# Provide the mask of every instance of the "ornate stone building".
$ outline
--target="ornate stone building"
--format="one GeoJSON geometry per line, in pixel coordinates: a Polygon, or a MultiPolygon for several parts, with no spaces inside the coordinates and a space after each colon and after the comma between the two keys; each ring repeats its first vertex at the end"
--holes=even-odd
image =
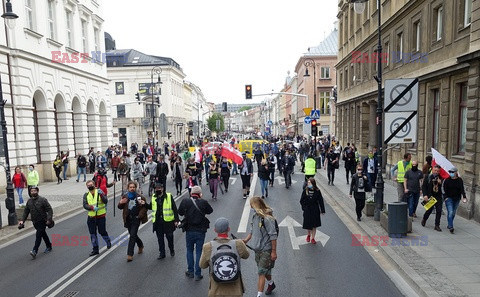
{"type": "Polygon", "coordinates": [[[470,200],[467,206],[462,205],[459,211],[465,216],[480,221],[480,196],[476,190],[480,181],[480,120],[479,106],[480,68],[480,1],[476,0],[394,0],[381,0],[381,8],[377,8],[377,1],[367,1],[365,11],[361,14],[356,14],[352,5],[346,0],[339,0],[338,4],[339,36],[339,52],[337,68],[338,93],[337,134],[342,144],[354,142],[362,155],[366,155],[368,149],[376,144],[376,122],[377,84],[373,77],[377,74],[377,64],[371,59],[374,55],[377,47],[378,37],[377,33],[378,9],[382,9],[382,46],[385,54],[382,58],[383,80],[399,78],[419,78],[418,126],[416,143],[388,147],[386,162],[388,167],[401,159],[404,153],[408,152],[412,154],[412,158],[422,163],[431,152],[431,148],[435,148],[455,164],[463,178],[470,200]],[[357,60],[359,54],[362,58],[357,60]]]}

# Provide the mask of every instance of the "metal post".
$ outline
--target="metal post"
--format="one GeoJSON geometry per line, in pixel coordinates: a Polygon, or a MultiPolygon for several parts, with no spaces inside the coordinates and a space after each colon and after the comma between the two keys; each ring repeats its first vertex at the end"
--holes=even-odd
{"type": "Polygon", "coordinates": [[[381,1],[377,0],[378,14],[378,33],[377,62],[378,68],[377,72],[378,94],[378,101],[376,113],[377,135],[377,161],[378,173],[376,181],[376,207],[374,215],[374,220],[379,222],[380,218],[380,213],[383,209],[384,193],[384,184],[382,168],[383,164],[382,160],[383,158],[383,132],[382,128],[383,122],[383,108],[382,85],[382,60],[381,55],[382,55],[381,32],[381,1]]]}
{"type": "Polygon", "coordinates": [[[153,71],[152,69],[151,78],[151,89],[152,91],[150,95],[151,95],[151,104],[152,111],[151,109],[152,115],[152,127],[153,133],[152,135],[153,147],[156,153],[155,131],[155,116],[154,99],[154,95],[155,91],[153,79],[153,71]]]}
{"type": "MultiPolygon", "coordinates": [[[[12,183],[10,169],[10,164],[8,148],[7,133],[7,125],[5,117],[5,110],[4,112],[6,102],[3,98],[3,93],[1,79],[0,80],[0,112],[2,132],[5,160],[6,182],[6,191],[7,197],[5,203],[8,210],[8,225],[12,226],[18,223],[16,214],[15,209],[15,204],[14,189],[12,183]]],[[[0,223],[1,226],[1,220],[0,223]]]]}

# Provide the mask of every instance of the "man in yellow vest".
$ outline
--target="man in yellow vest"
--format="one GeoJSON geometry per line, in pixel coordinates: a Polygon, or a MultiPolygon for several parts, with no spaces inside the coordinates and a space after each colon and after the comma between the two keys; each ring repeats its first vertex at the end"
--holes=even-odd
{"type": "Polygon", "coordinates": [[[411,154],[409,153],[405,153],[404,155],[404,159],[398,162],[391,170],[391,175],[393,179],[397,182],[397,186],[398,202],[400,202],[404,201],[403,196],[404,198],[404,176],[407,170],[411,169],[412,167],[411,158],[411,154]],[[397,173],[395,176],[395,171],[397,171],[397,173]]]}
{"type": "Polygon", "coordinates": [[[107,249],[111,249],[111,241],[108,234],[106,230],[106,208],[108,201],[108,199],[102,190],[96,188],[95,183],[91,180],[85,182],[88,190],[83,197],[83,206],[88,212],[88,216],[87,223],[90,235],[93,248],[92,253],[91,251],[90,256],[94,256],[99,254],[99,247],[97,235],[97,227],[98,231],[105,241],[107,245],[107,249]]]}
{"type": "Polygon", "coordinates": [[[152,209],[152,214],[153,232],[156,232],[159,246],[159,254],[158,259],[160,260],[165,258],[165,248],[164,237],[167,238],[168,245],[172,258],[175,254],[174,247],[174,239],[173,234],[179,222],[177,207],[171,193],[166,193],[164,185],[160,183],[155,183],[155,192],[152,196],[151,203],[147,205],[147,209],[152,209]]]}
{"type": "Polygon", "coordinates": [[[304,163],[305,179],[304,185],[303,188],[305,188],[307,184],[309,178],[314,178],[316,173],[316,162],[312,154],[309,154],[307,158],[304,163]]]}

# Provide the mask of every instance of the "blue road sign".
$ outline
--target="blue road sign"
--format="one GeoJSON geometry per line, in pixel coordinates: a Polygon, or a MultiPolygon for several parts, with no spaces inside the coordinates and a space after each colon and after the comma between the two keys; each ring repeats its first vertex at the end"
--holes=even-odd
{"type": "Polygon", "coordinates": [[[311,119],[319,119],[320,117],[320,111],[318,110],[312,110],[310,116],[311,119]]]}
{"type": "Polygon", "coordinates": [[[308,116],[306,116],[304,120],[305,125],[306,124],[310,124],[312,120],[312,118],[308,116]]]}
{"type": "Polygon", "coordinates": [[[266,123],[270,126],[272,126],[273,122],[270,120],[266,123]]]}

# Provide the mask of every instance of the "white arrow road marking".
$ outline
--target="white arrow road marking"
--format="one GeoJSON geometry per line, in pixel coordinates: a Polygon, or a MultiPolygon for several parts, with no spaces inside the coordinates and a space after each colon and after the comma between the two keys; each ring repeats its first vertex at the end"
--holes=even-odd
{"type": "Polygon", "coordinates": [[[249,221],[250,211],[251,207],[250,206],[250,197],[254,195],[257,182],[257,174],[255,173],[254,172],[253,177],[251,183],[250,194],[246,199],[241,219],[237,232],[240,233],[246,233],[247,231],[247,225],[249,221]]]}
{"type": "Polygon", "coordinates": [[[299,247],[297,238],[295,234],[294,227],[301,227],[302,225],[294,220],[294,219],[287,215],[283,221],[279,224],[279,227],[287,227],[288,229],[289,234],[292,246],[293,250],[297,250],[301,249],[299,247]]]}
{"type": "Polygon", "coordinates": [[[237,180],[237,178],[230,177],[230,180],[232,180],[231,185],[234,185],[237,180]]]}
{"type": "MultiPolygon", "coordinates": [[[[283,178],[284,177],[278,176],[274,178],[277,179],[280,186],[281,185],[285,184],[285,179],[283,178]]],[[[297,181],[292,179],[291,182],[292,185],[296,183],[297,183],[297,181]]]]}
{"type": "MultiPolygon", "coordinates": [[[[295,234],[294,227],[302,227],[302,225],[295,220],[289,216],[286,216],[284,220],[279,224],[279,227],[287,227],[292,245],[293,250],[299,250],[301,245],[307,244],[306,239],[307,235],[305,235],[297,237],[295,234]]],[[[330,238],[331,237],[327,235],[322,232],[317,230],[315,237],[315,240],[321,243],[323,247],[324,247],[330,238]]]]}

